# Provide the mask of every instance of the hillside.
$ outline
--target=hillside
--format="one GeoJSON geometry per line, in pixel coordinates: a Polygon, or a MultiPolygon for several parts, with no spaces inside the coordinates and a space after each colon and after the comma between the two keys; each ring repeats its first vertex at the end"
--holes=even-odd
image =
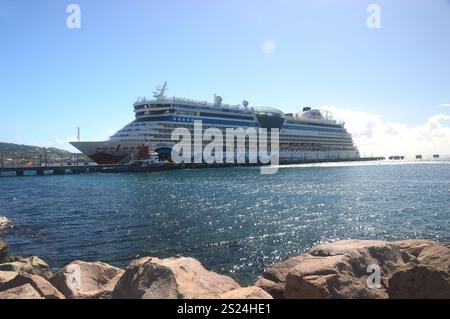
{"type": "MultiPolygon", "coordinates": [[[[75,155],[68,151],[52,147],[48,148],[26,145],[22,145],[10,143],[4,143],[0,142],[0,157],[3,157],[3,165],[38,165],[45,162],[46,157],[48,163],[57,163],[70,162],[75,159],[75,155]]],[[[76,154],[79,161],[84,161],[88,159],[85,156],[80,154],[76,154]]]]}

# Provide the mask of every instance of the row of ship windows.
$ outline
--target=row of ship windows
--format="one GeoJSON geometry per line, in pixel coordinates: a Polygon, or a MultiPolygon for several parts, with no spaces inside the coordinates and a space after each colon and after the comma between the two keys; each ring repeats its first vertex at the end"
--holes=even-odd
{"type": "MultiPolygon", "coordinates": [[[[134,130],[129,128],[131,127],[136,127],[143,126],[147,126],[147,123],[138,123],[132,122],[134,123],[129,124],[122,129],[117,132],[117,133],[130,132],[134,130]]],[[[128,135],[115,135],[119,137],[124,136],[130,136],[128,135]]],[[[134,131],[140,131],[140,129],[139,128],[135,128],[134,131]]]]}
{"type": "Polygon", "coordinates": [[[165,109],[167,110],[148,111],[137,112],[136,115],[137,116],[150,115],[155,115],[174,114],[190,115],[192,116],[197,114],[196,112],[184,111],[177,111],[173,109],[165,109]]]}
{"type": "MultiPolygon", "coordinates": [[[[325,128],[309,126],[287,125],[283,125],[282,129],[304,130],[305,131],[327,132],[344,133],[345,131],[344,129],[330,128],[325,128]]],[[[202,119],[197,119],[182,117],[175,117],[172,119],[178,122],[184,122],[193,123],[195,119],[196,120],[200,120],[202,119]]],[[[256,126],[256,123],[250,123],[246,126],[256,126]]],[[[209,116],[204,113],[199,113],[204,116],[209,116]]],[[[136,123],[129,126],[137,125],[136,126],[140,124],[136,123]]]]}
{"type": "Polygon", "coordinates": [[[285,129],[304,130],[309,131],[328,132],[336,132],[340,133],[344,132],[344,129],[325,128],[303,126],[289,125],[285,125],[281,128],[285,129]]]}
{"type": "MultiPolygon", "coordinates": [[[[134,110],[142,109],[146,109],[150,107],[148,104],[144,104],[146,105],[138,105],[134,107],[136,109],[134,110]]],[[[172,105],[166,104],[154,104],[156,105],[152,105],[152,107],[172,107],[172,105]]]]}
{"type": "Polygon", "coordinates": [[[217,111],[226,112],[231,112],[243,114],[251,114],[251,112],[250,111],[246,111],[235,109],[228,109],[220,106],[214,107],[193,106],[189,105],[175,105],[175,107],[182,107],[196,109],[200,108],[200,109],[217,111]]]}
{"type": "MultiPolygon", "coordinates": [[[[300,126],[290,125],[285,125],[281,128],[284,129],[290,129],[308,131],[325,132],[329,132],[342,133],[345,131],[342,129],[325,128],[313,127],[300,126]]],[[[174,119],[175,121],[186,122],[194,122],[194,119],[181,117],[175,117],[174,119]]],[[[256,124],[252,123],[247,125],[249,126],[256,126],[256,124]]]]}
{"type": "Polygon", "coordinates": [[[171,108],[169,109],[178,108],[186,108],[200,110],[218,111],[223,112],[227,112],[225,113],[231,112],[235,113],[252,115],[251,111],[246,111],[233,108],[234,109],[229,109],[224,107],[218,106],[214,107],[214,106],[209,107],[196,105],[176,104],[154,104],[150,105],[146,104],[144,105],[140,105],[134,106],[135,110],[147,109],[158,108],[171,108]]]}
{"type": "Polygon", "coordinates": [[[139,118],[134,121],[169,121],[173,122],[173,121],[177,122],[194,123],[194,121],[202,121],[204,125],[204,123],[213,122],[219,125],[243,125],[243,124],[248,127],[256,127],[257,123],[252,120],[245,123],[241,122],[236,122],[226,121],[218,119],[193,118],[179,117],[156,117],[148,119],[144,118],[139,118]]]}
{"type": "Polygon", "coordinates": [[[138,117],[142,116],[155,115],[161,115],[172,114],[179,115],[198,116],[218,118],[237,119],[253,121],[253,116],[236,115],[230,114],[224,114],[210,113],[202,112],[196,113],[198,112],[181,111],[177,110],[175,113],[173,109],[169,110],[155,111],[151,111],[137,112],[136,115],[138,117]]]}
{"type": "MultiPolygon", "coordinates": [[[[140,131],[142,130],[138,128],[136,129],[131,129],[121,130],[117,133],[129,132],[136,131],[140,131]]],[[[320,130],[309,128],[305,128],[307,129],[302,129],[300,130],[307,131],[322,131],[324,130],[320,130]]],[[[203,126],[204,129],[216,127],[218,126],[203,126]]],[[[126,136],[130,136],[127,134],[118,134],[120,135],[115,135],[119,137],[126,136]]],[[[175,125],[171,125],[170,127],[176,128],[179,126],[175,125]]],[[[287,134],[287,132],[285,131],[281,131],[282,134],[287,134]]],[[[193,122],[193,120],[192,119],[188,119],[189,121],[187,122],[193,122]]],[[[324,131],[326,132],[328,132],[329,131],[324,131]]],[[[167,124],[166,127],[168,127],[167,124]]]]}
{"type": "MultiPolygon", "coordinates": [[[[139,148],[131,147],[125,147],[122,149],[126,150],[130,150],[128,149],[132,150],[137,149],[139,148]]],[[[102,147],[104,148],[96,148],[97,151],[106,150],[108,150],[108,148],[106,147],[102,147]]],[[[115,150],[117,148],[109,148],[109,150],[115,150]]]]}
{"type": "MultiPolygon", "coordinates": [[[[343,129],[324,128],[314,127],[301,126],[291,125],[285,125],[281,128],[284,129],[289,129],[309,131],[328,132],[344,133],[346,131],[343,129]]],[[[128,127],[132,127],[147,126],[147,123],[140,121],[142,122],[134,122],[126,126],[129,129],[123,129],[118,132],[118,133],[123,132],[130,132],[134,130],[128,127]]],[[[174,117],[173,119],[178,122],[186,122],[193,123],[195,119],[182,117],[174,117]]],[[[166,127],[178,127],[177,125],[173,125],[167,124],[166,127]]],[[[136,128],[135,127],[134,131],[140,131],[140,129],[136,128]]],[[[251,123],[253,124],[248,126],[256,126],[256,124],[251,123]]],[[[282,133],[286,133],[284,132],[282,131],[282,133]]]]}
{"type": "Polygon", "coordinates": [[[168,104],[156,104],[148,105],[150,104],[146,104],[144,105],[138,105],[133,108],[136,110],[146,109],[163,108],[168,108],[172,109],[175,107],[179,107],[194,108],[203,109],[203,107],[197,106],[178,105],[168,104]]]}

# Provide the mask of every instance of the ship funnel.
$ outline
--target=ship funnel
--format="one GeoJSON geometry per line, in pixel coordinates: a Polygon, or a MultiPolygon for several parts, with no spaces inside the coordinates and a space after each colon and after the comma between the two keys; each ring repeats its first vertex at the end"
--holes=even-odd
{"type": "Polygon", "coordinates": [[[214,97],[214,104],[217,106],[221,106],[222,102],[222,97],[215,94],[214,97]]]}

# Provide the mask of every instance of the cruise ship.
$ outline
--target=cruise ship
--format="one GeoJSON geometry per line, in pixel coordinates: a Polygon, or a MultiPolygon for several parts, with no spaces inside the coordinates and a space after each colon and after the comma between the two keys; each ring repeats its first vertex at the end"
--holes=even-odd
{"type": "Polygon", "coordinates": [[[178,141],[171,140],[171,133],[176,128],[182,127],[193,131],[194,121],[201,121],[203,130],[213,127],[222,130],[225,136],[225,128],[258,128],[279,128],[279,162],[290,162],[304,160],[342,160],[359,158],[359,152],[353,141],[351,134],[346,129],[344,123],[334,120],[331,113],[326,111],[305,107],[297,113],[285,113],[273,107],[250,107],[248,101],[244,101],[239,105],[223,104],[221,96],[215,96],[212,103],[189,99],[166,96],[167,82],[161,87],[157,88],[153,99],[139,98],[134,104],[135,119],[118,131],[106,141],[84,141],[70,142],[73,146],[98,164],[120,164],[130,162],[144,145],[149,145],[159,154],[160,158],[170,160],[171,149],[178,141]]]}

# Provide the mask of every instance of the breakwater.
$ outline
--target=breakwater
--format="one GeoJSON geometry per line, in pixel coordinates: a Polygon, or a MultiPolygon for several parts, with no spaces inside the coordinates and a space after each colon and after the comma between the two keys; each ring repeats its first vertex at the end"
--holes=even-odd
{"type": "Polygon", "coordinates": [[[144,257],[131,261],[125,269],[118,268],[99,261],[94,262],[74,261],[53,273],[47,263],[37,256],[26,258],[8,255],[6,244],[0,242],[0,299],[202,299],[367,299],[408,298],[433,298],[450,299],[450,243],[439,243],[427,240],[409,240],[394,242],[358,240],[344,240],[331,243],[318,245],[305,253],[275,264],[265,270],[255,284],[243,287],[231,277],[207,270],[198,260],[187,257],[174,257],[163,259],[155,257],[144,257]]]}

